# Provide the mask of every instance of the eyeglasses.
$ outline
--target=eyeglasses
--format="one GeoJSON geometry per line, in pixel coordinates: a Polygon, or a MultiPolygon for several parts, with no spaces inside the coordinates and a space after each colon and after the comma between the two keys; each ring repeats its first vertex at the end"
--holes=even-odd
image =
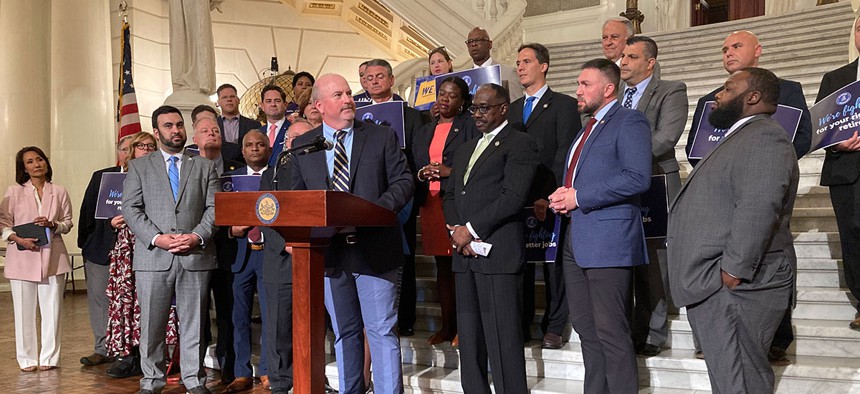
{"type": "Polygon", "coordinates": [[[497,104],[480,106],[472,106],[467,110],[471,113],[474,114],[477,112],[484,114],[488,113],[491,109],[498,106],[505,105],[505,103],[501,103],[497,104]]]}
{"type": "Polygon", "coordinates": [[[153,151],[158,147],[154,144],[148,143],[137,143],[132,146],[136,149],[139,150],[153,151]]]}
{"type": "Polygon", "coordinates": [[[479,38],[477,39],[469,39],[465,41],[465,44],[468,46],[474,45],[478,44],[482,42],[487,42],[491,41],[487,38],[479,38]]]}

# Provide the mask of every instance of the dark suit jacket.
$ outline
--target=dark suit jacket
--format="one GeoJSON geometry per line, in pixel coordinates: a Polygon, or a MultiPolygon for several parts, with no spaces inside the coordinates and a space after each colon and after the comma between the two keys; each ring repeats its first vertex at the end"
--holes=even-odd
{"type": "MultiPolygon", "coordinates": [[[[228,235],[224,241],[224,245],[218,245],[219,269],[224,263],[233,273],[237,273],[243,271],[248,260],[246,257],[248,250],[247,245],[248,241],[247,237],[230,238],[228,235]],[[222,259],[222,249],[225,254],[222,259]]],[[[247,165],[225,173],[224,175],[247,175],[247,165]]],[[[226,236],[230,226],[223,226],[222,229],[226,236]]],[[[221,241],[216,233],[216,243],[221,241]]]]}
{"type": "Polygon", "coordinates": [[[426,117],[419,111],[408,106],[406,102],[403,102],[404,112],[404,123],[405,145],[404,153],[406,154],[408,166],[413,177],[417,175],[417,169],[414,156],[412,149],[415,133],[425,124],[429,123],[430,119],[426,117]]]}
{"type": "Polygon", "coordinates": [[[113,166],[94,172],[88,185],[81,205],[78,226],[78,235],[77,244],[80,249],[85,260],[99,265],[109,265],[109,253],[116,241],[116,233],[110,224],[110,220],[94,218],[101,178],[103,173],[120,172],[120,166],[113,166]]]}
{"type": "MultiPolygon", "coordinates": [[[[269,167],[273,167],[278,157],[283,150],[286,140],[287,129],[291,126],[289,121],[285,120],[281,128],[278,132],[273,146],[272,147],[271,154],[268,165],[269,167]]],[[[264,135],[268,135],[267,124],[264,124],[258,128],[264,135]]]]}
{"type": "MultiPolygon", "coordinates": [[[[703,301],[722,287],[721,269],[749,283],[761,286],[771,281],[780,265],[791,264],[795,257],[792,234],[789,226],[798,184],[798,166],[786,134],[779,124],[765,115],[758,115],[721,141],[690,174],[670,208],[667,242],[670,286],[673,301],[680,307],[703,301]]],[[[773,309],[786,308],[786,300],[767,300],[773,309]]],[[[742,286],[738,291],[748,292],[742,286]]]]}
{"type": "MultiPolygon", "coordinates": [[[[262,275],[263,281],[267,283],[286,284],[292,283],[292,256],[285,251],[285,241],[281,235],[270,227],[260,227],[261,231],[264,237],[264,257],[262,271],[262,275]]],[[[278,185],[278,190],[290,190],[292,179],[292,165],[291,161],[287,161],[284,165],[279,168],[277,173],[278,185]]],[[[260,190],[275,190],[273,179],[274,171],[274,167],[269,167],[263,174],[261,178],[260,190]]]]}
{"type": "MultiPolygon", "coordinates": [[[[249,130],[258,129],[261,127],[260,122],[240,115],[239,118],[239,131],[237,141],[228,141],[236,144],[241,147],[242,141],[245,135],[249,130]]],[[[223,128],[224,116],[218,116],[217,121],[219,128],[223,134],[224,126],[223,128]]]]}
{"type": "MultiPolygon", "coordinates": [[[[480,131],[476,128],[473,118],[466,112],[455,117],[443,149],[442,165],[453,167],[454,154],[458,148],[468,141],[481,135],[480,131]]],[[[424,125],[414,134],[412,148],[416,168],[422,168],[430,163],[429,148],[435,133],[436,121],[424,125]]],[[[415,207],[423,206],[429,187],[429,182],[419,180],[416,184],[415,201],[415,207]]],[[[446,190],[450,178],[441,178],[441,191],[446,190]]]]}
{"type": "MultiPolygon", "coordinates": [[[[821,185],[826,186],[846,185],[855,183],[860,175],[860,152],[834,152],[828,149],[826,153],[821,175],[821,185]]],[[[820,101],[837,90],[857,80],[858,59],[855,61],[825,74],[822,79],[817,97],[816,102],[820,101]]]]}
{"type": "MultiPolygon", "coordinates": [[[[579,207],[570,212],[570,232],[569,236],[576,264],[582,268],[629,267],[647,263],[647,253],[641,217],[640,197],[650,186],[652,162],[651,155],[651,130],[645,115],[636,110],[624,108],[616,101],[603,118],[594,127],[581,152],[578,169],[573,182],[579,207]]],[[[573,143],[564,158],[571,156],[573,143]]]]}
{"type": "Polygon", "coordinates": [[[474,272],[489,274],[511,274],[520,272],[525,262],[524,224],[522,214],[538,163],[538,151],[536,142],[532,137],[507,125],[499,133],[474,163],[467,183],[463,179],[471,156],[479,140],[475,138],[462,145],[455,154],[451,177],[444,195],[443,206],[446,222],[451,225],[465,225],[469,223],[481,240],[493,245],[488,257],[467,258],[455,253],[452,268],[453,272],[464,272],[468,269],[474,272]]]}
{"type": "Polygon", "coordinates": [[[507,118],[512,126],[531,135],[537,143],[540,163],[528,199],[528,204],[540,198],[545,199],[563,183],[562,175],[565,169],[565,154],[572,141],[582,127],[579,113],[577,107],[577,100],[570,96],[561,93],[555,92],[549,88],[536,104],[527,121],[523,124],[523,112],[525,97],[521,97],[510,105],[507,118]]]}
{"type": "MultiPolygon", "coordinates": [[[[353,125],[353,143],[350,162],[350,193],[395,212],[400,211],[414,195],[413,175],[409,171],[405,154],[400,150],[393,129],[356,121],[353,125]]],[[[344,271],[370,275],[387,272],[401,266],[403,262],[401,226],[386,227],[368,227],[356,229],[359,253],[350,253],[350,248],[341,243],[335,242],[329,247],[326,257],[326,269],[329,274],[344,271]]],[[[324,150],[297,157],[292,163],[292,184],[294,190],[330,190],[331,186],[324,150]]],[[[321,125],[296,139],[295,144],[306,143],[323,134],[321,125]]]]}
{"type": "MultiPolygon", "coordinates": [[[[811,117],[801,85],[797,82],[783,79],[780,79],[780,91],[778,104],[785,105],[801,109],[802,113],[799,125],[793,143],[798,160],[810,150],[812,130],[811,117]]],[[[695,137],[695,132],[698,128],[699,120],[704,110],[705,101],[714,101],[716,94],[723,90],[723,87],[719,87],[707,95],[699,99],[695,111],[685,150],[688,157],[695,137]]],[[[690,159],[690,164],[694,166],[700,161],[697,159],[690,159]]]]}

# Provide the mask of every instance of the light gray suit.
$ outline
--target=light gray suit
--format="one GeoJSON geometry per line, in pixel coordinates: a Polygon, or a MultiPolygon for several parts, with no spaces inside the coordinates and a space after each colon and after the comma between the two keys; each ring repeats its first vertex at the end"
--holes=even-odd
{"type": "Polygon", "coordinates": [[[180,357],[183,384],[189,389],[205,384],[205,371],[202,364],[204,348],[201,342],[204,312],[208,307],[208,287],[210,271],[216,268],[215,245],[210,241],[216,229],[214,222],[214,193],[221,190],[213,162],[200,156],[184,156],[180,168],[180,179],[178,197],[175,203],[168,176],[166,162],[161,152],[156,152],[131,161],[123,192],[123,213],[126,222],[136,236],[133,263],[136,279],[136,286],[141,309],[141,327],[140,350],[144,375],[141,381],[141,388],[159,392],[166,384],[164,351],[166,326],[171,302],[175,295],[180,337],[180,357]],[[204,243],[186,253],[178,255],[156,247],[152,244],[155,235],[164,233],[198,234],[204,243]]]}
{"type": "MultiPolygon", "coordinates": [[[[661,80],[655,71],[635,108],[645,114],[651,128],[652,154],[652,175],[666,174],[667,197],[671,201],[676,197],[681,186],[678,163],[675,156],[675,148],[685,128],[688,112],[688,100],[685,83],[675,81],[661,80]]],[[[647,239],[649,261],[659,263],[637,267],[634,271],[634,314],[632,326],[634,345],[638,348],[646,343],[654,346],[663,347],[668,337],[668,317],[670,301],[668,294],[668,275],[665,239],[647,239]]],[[[623,103],[626,84],[622,82],[618,97],[619,102],[623,103]]]]}
{"type": "Polygon", "coordinates": [[[773,392],[774,376],[766,354],[789,299],[793,283],[791,263],[795,256],[789,224],[797,189],[799,173],[794,150],[782,127],[768,116],[759,114],[723,139],[717,147],[696,166],[669,209],[668,247],[670,288],[673,299],[678,306],[687,306],[687,314],[694,332],[699,337],[705,356],[714,393],[758,393],[773,392]],[[721,270],[741,279],[741,283],[732,290],[722,285],[721,270]]]}

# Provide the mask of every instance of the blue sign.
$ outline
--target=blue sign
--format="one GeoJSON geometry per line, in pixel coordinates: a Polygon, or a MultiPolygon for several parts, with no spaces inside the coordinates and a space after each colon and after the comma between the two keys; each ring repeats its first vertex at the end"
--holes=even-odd
{"type": "Polygon", "coordinates": [[[261,177],[258,175],[222,175],[220,179],[222,191],[227,192],[254,191],[259,191],[260,181],[261,177]]]}
{"type": "Polygon", "coordinates": [[[665,238],[667,234],[668,218],[668,208],[669,202],[668,197],[666,175],[661,174],[651,176],[651,187],[640,196],[641,206],[641,214],[645,236],[647,238],[665,238]]]}
{"type": "Polygon", "coordinates": [[[535,216],[533,207],[526,207],[523,212],[525,227],[526,262],[540,262],[551,263],[555,262],[558,255],[558,249],[560,229],[560,217],[547,210],[546,216],[545,220],[541,221],[535,216]]]}
{"type": "Polygon", "coordinates": [[[97,204],[95,212],[95,219],[109,219],[122,214],[121,210],[123,190],[123,183],[126,177],[127,173],[103,173],[99,189],[97,204]]]}
{"type": "Polygon", "coordinates": [[[810,108],[811,117],[814,126],[810,152],[815,150],[829,147],[851,138],[856,131],[860,130],[860,85],[859,80],[844,87],[821,100],[810,108]]]}
{"type": "Polygon", "coordinates": [[[476,68],[434,76],[426,76],[416,80],[416,97],[414,103],[414,108],[420,110],[429,110],[436,101],[437,94],[437,90],[443,80],[454,75],[461,78],[469,85],[470,94],[474,95],[479,86],[488,83],[502,84],[501,79],[501,69],[500,65],[492,65],[494,66],[476,68]]]}
{"type": "Polygon", "coordinates": [[[406,145],[404,129],[404,111],[403,106],[407,103],[400,101],[391,101],[382,103],[367,105],[356,109],[355,117],[362,121],[392,128],[395,132],[400,148],[404,149],[406,145]]]}
{"type": "MultiPolygon", "coordinates": [[[[702,159],[714,149],[725,134],[728,129],[718,129],[711,125],[708,119],[713,109],[714,101],[706,101],[699,122],[699,128],[696,132],[689,155],[689,159],[702,159]]],[[[786,131],[790,140],[793,141],[795,135],[802,115],[802,110],[797,108],[784,105],[778,105],[776,112],[771,117],[779,123],[786,131]]]]}

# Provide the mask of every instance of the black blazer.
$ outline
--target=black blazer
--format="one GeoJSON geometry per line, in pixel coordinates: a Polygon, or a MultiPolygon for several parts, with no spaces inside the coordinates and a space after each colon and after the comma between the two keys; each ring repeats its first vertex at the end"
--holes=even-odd
{"type": "Polygon", "coordinates": [[[572,97],[561,93],[555,92],[549,88],[536,104],[527,121],[523,123],[523,112],[525,97],[520,98],[510,105],[507,116],[509,123],[518,130],[526,132],[534,138],[538,148],[539,156],[539,166],[528,199],[529,204],[540,198],[545,199],[563,183],[563,175],[566,168],[565,163],[567,150],[582,127],[576,99],[572,97]]]}
{"type": "Polygon", "coordinates": [[[418,166],[416,166],[414,154],[412,150],[415,135],[422,127],[424,125],[430,122],[430,118],[427,117],[419,111],[409,107],[404,101],[403,105],[404,109],[404,123],[405,145],[404,153],[406,154],[408,166],[413,177],[416,175],[418,166]]]}
{"type": "MultiPolygon", "coordinates": [[[[353,125],[353,142],[350,163],[350,193],[394,212],[399,212],[414,195],[414,183],[407,164],[406,155],[400,150],[393,129],[356,121],[353,125]]],[[[370,275],[384,273],[401,266],[404,260],[401,225],[389,227],[361,227],[356,229],[358,253],[354,253],[352,248],[335,239],[327,250],[325,266],[328,275],[343,271],[370,275]]],[[[328,174],[325,150],[296,157],[292,163],[292,190],[331,190],[331,184],[328,174]]],[[[295,139],[295,144],[307,143],[323,134],[322,125],[295,139]]]]}
{"type": "MultiPolygon", "coordinates": [[[[281,235],[270,227],[259,227],[264,237],[264,257],[262,271],[262,280],[267,283],[286,284],[292,283],[292,256],[285,251],[285,241],[281,235]]],[[[292,179],[292,166],[290,160],[278,169],[277,176],[278,181],[277,190],[290,190],[292,179]]],[[[274,171],[274,167],[270,167],[262,174],[260,186],[260,191],[269,190],[275,190],[273,179],[274,171]]]]}
{"type": "Polygon", "coordinates": [[[94,172],[88,185],[81,205],[78,226],[77,246],[81,249],[83,258],[87,261],[100,265],[109,265],[109,253],[116,242],[116,233],[110,224],[110,220],[94,218],[102,174],[122,171],[119,165],[102,169],[94,172]]]}
{"type": "MultiPolygon", "coordinates": [[[[855,183],[860,175],[860,152],[834,152],[827,148],[825,155],[825,160],[822,169],[820,185],[825,186],[830,186],[843,185],[855,183]]],[[[817,97],[816,102],[820,101],[837,90],[857,80],[858,59],[855,61],[825,74],[822,79],[817,97]]]]}
{"type": "Polygon", "coordinates": [[[508,125],[503,128],[473,165],[468,182],[464,184],[463,179],[470,158],[479,140],[475,138],[462,145],[455,154],[451,178],[443,198],[443,207],[446,223],[453,225],[470,224],[480,239],[493,245],[488,257],[467,258],[455,253],[452,268],[453,272],[464,272],[469,269],[475,272],[487,274],[509,274],[518,273],[525,263],[525,247],[523,211],[538,163],[537,145],[532,137],[508,125]]]}
{"type": "MultiPolygon", "coordinates": [[[[255,120],[239,115],[239,131],[237,141],[228,141],[236,144],[241,147],[242,141],[245,135],[249,130],[258,129],[261,127],[261,123],[255,120]]],[[[224,126],[223,128],[224,116],[218,116],[217,121],[219,128],[223,134],[224,126]]]]}
{"type": "MultiPolygon", "coordinates": [[[[785,105],[801,109],[802,113],[799,125],[793,143],[796,155],[798,160],[809,151],[811,143],[812,128],[811,117],[800,83],[794,81],[779,79],[780,83],[780,92],[778,100],[778,104],[785,105]]],[[[716,94],[723,90],[722,86],[705,96],[699,99],[694,114],[685,149],[688,159],[695,136],[695,132],[698,128],[699,120],[704,110],[705,101],[714,101],[716,94]]],[[[701,160],[692,158],[689,163],[694,166],[701,160]]]]}
{"type": "MultiPolygon", "coordinates": [[[[480,131],[476,128],[473,118],[466,112],[456,116],[452,123],[451,129],[446,139],[443,151],[442,164],[449,167],[453,166],[454,154],[458,148],[466,142],[481,135],[480,131]]],[[[415,166],[419,169],[430,163],[429,147],[433,139],[438,120],[424,125],[413,136],[412,152],[415,159],[415,166]]],[[[429,183],[425,181],[416,181],[415,207],[423,206],[429,187],[429,183]]],[[[442,193],[446,189],[449,178],[441,178],[441,189],[442,193]]]]}

